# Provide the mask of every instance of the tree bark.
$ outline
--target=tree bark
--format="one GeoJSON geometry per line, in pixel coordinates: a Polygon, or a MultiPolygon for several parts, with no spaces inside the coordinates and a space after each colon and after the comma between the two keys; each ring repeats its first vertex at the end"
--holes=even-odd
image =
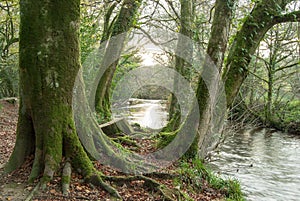
{"type": "MultiPolygon", "coordinates": [[[[32,0],[20,0],[21,23],[20,32],[20,60],[19,64],[20,76],[20,93],[21,99],[20,103],[16,145],[8,163],[5,168],[5,172],[11,172],[21,166],[28,155],[34,154],[34,162],[29,180],[32,181],[42,174],[41,183],[41,187],[46,187],[46,183],[52,179],[53,175],[58,169],[63,158],[69,159],[73,168],[81,173],[88,182],[96,177],[101,184],[101,179],[92,164],[80,142],[76,132],[73,117],[72,104],[73,88],[77,74],[80,68],[79,45],[80,5],[80,0],[55,0],[51,1],[45,0],[38,1],[32,0]]],[[[64,182],[70,179],[64,178],[64,182]]]]}
{"type": "MultiPolygon", "coordinates": [[[[181,15],[180,20],[180,28],[177,45],[175,59],[175,70],[186,79],[189,80],[190,76],[189,70],[192,66],[191,65],[193,54],[193,46],[192,42],[193,34],[192,27],[194,20],[193,12],[194,2],[192,1],[180,0],[181,5],[180,14],[181,15]]],[[[174,94],[171,94],[171,103],[169,109],[169,122],[164,131],[173,131],[177,129],[180,125],[180,107],[174,94]]],[[[178,79],[175,75],[174,82],[174,91],[180,90],[178,84],[178,79]]]]}
{"type": "Polygon", "coordinates": [[[220,83],[220,76],[216,75],[221,72],[224,60],[224,56],[226,51],[230,32],[232,18],[233,16],[236,0],[217,0],[215,4],[215,12],[214,16],[211,30],[211,34],[208,45],[207,50],[207,56],[206,60],[204,64],[202,75],[206,75],[199,77],[198,85],[196,93],[198,101],[199,107],[200,116],[199,129],[198,135],[193,145],[190,150],[193,155],[197,155],[203,158],[212,142],[211,142],[213,133],[211,133],[212,124],[211,120],[212,116],[212,112],[215,108],[213,103],[218,99],[215,95],[219,97],[220,93],[210,94],[210,91],[216,91],[222,90],[220,83]],[[218,87],[213,90],[212,87],[218,87]],[[210,66],[215,64],[215,67],[210,66]],[[205,76],[210,75],[212,76],[205,76]]]}

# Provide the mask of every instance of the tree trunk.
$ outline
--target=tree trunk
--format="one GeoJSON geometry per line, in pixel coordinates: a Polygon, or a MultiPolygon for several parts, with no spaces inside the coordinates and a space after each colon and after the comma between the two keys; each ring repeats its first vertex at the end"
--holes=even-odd
{"type": "MultiPolygon", "coordinates": [[[[272,106],[273,100],[272,102],[273,88],[273,77],[274,71],[273,73],[273,68],[271,65],[270,68],[268,70],[268,87],[267,100],[266,117],[266,122],[271,122],[272,120],[272,106]]],[[[269,64],[272,65],[274,64],[269,64]]]]}
{"type": "Polygon", "coordinates": [[[125,41],[126,36],[128,31],[132,28],[135,23],[136,17],[137,17],[138,9],[141,3],[141,0],[125,0],[120,11],[116,20],[113,25],[111,36],[106,36],[107,39],[109,37],[107,47],[105,53],[104,59],[101,64],[100,68],[106,69],[102,76],[99,80],[96,91],[95,98],[95,106],[97,113],[99,113],[104,120],[108,120],[111,118],[110,105],[110,90],[112,82],[113,77],[117,67],[125,41]]]}
{"type": "Polygon", "coordinates": [[[200,77],[198,82],[197,95],[198,102],[199,106],[200,117],[198,137],[191,148],[191,153],[196,154],[201,157],[205,157],[208,147],[212,144],[212,137],[211,128],[216,125],[211,125],[212,111],[215,111],[214,102],[219,98],[214,95],[220,96],[222,93],[211,94],[211,91],[221,92],[218,90],[222,90],[220,83],[220,78],[219,74],[221,71],[223,65],[225,52],[227,48],[232,18],[236,1],[237,0],[217,0],[215,4],[215,12],[212,26],[211,30],[211,34],[208,45],[207,52],[207,57],[204,66],[203,70],[202,75],[206,75],[200,77]],[[217,87],[213,91],[211,87],[217,87]],[[216,67],[212,67],[213,64],[216,67]],[[212,76],[205,76],[210,75],[212,76]]]}
{"type": "MultiPolygon", "coordinates": [[[[175,68],[177,72],[185,78],[189,80],[190,76],[189,69],[193,67],[191,66],[193,54],[193,44],[191,43],[193,35],[192,26],[194,20],[193,11],[193,1],[180,0],[181,6],[180,14],[181,12],[180,24],[180,28],[175,58],[175,68]]],[[[169,122],[164,131],[173,131],[177,129],[180,125],[180,121],[181,121],[180,117],[181,115],[180,111],[180,107],[176,98],[174,94],[171,94],[171,101],[169,109],[169,122]]],[[[177,73],[174,79],[174,92],[179,90],[177,73]]]]}
{"type": "MultiPolygon", "coordinates": [[[[10,172],[16,169],[22,165],[27,156],[34,153],[34,161],[33,166],[29,180],[32,181],[42,174],[42,187],[46,187],[46,183],[52,179],[53,175],[58,169],[63,158],[67,158],[71,163],[74,169],[79,171],[88,181],[96,176],[101,181],[89,158],[81,144],[77,135],[73,119],[72,102],[73,88],[78,71],[80,67],[79,50],[80,0],[56,0],[52,1],[44,0],[39,1],[31,0],[20,0],[21,23],[20,32],[20,60],[19,64],[20,76],[20,103],[16,145],[8,163],[5,168],[6,172],[10,172]]],[[[63,178],[63,182],[68,182],[71,178],[63,178]]]]}

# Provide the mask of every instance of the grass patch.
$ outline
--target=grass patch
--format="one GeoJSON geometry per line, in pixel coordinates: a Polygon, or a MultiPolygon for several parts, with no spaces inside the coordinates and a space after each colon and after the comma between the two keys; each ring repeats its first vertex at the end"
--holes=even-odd
{"type": "Polygon", "coordinates": [[[200,191],[208,187],[220,192],[226,197],[226,200],[230,201],[234,200],[235,201],[245,201],[244,196],[241,190],[240,184],[237,180],[231,179],[225,179],[221,178],[214,173],[207,167],[203,164],[201,160],[195,159],[191,161],[182,161],[178,170],[180,175],[179,179],[174,181],[176,185],[183,185],[192,187],[194,191],[200,191]]]}

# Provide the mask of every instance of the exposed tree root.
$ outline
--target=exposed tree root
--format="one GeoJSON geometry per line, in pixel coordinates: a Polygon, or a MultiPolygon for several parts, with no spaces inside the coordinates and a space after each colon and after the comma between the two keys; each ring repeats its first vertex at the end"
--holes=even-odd
{"type": "Polygon", "coordinates": [[[37,193],[40,188],[40,181],[30,193],[25,200],[25,201],[29,201],[32,200],[33,196],[37,193]]]}
{"type": "Polygon", "coordinates": [[[134,140],[130,139],[130,137],[126,136],[121,136],[123,137],[111,138],[111,139],[116,142],[119,143],[123,144],[122,143],[129,145],[130,146],[132,146],[137,148],[141,148],[139,144],[138,146],[138,142],[137,144],[134,140]]]}
{"type": "MultiPolygon", "coordinates": [[[[107,191],[110,195],[117,199],[122,200],[122,198],[116,189],[111,186],[103,181],[100,175],[100,173],[96,173],[86,179],[86,183],[87,182],[95,186],[98,186],[102,188],[107,191]]],[[[62,189],[63,195],[60,197],[67,198],[71,198],[69,195],[69,190],[71,174],[71,164],[67,161],[63,169],[62,182],[62,189]]],[[[44,182],[43,177],[40,181],[30,193],[27,197],[25,201],[31,201],[35,194],[37,194],[39,190],[45,190],[46,186],[44,182]]],[[[81,199],[85,200],[87,198],[81,197],[77,199],[81,199]]]]}
{"type": "Polygon", "coordinates": [[[71,165],[69,161],[67,159],[67,161],[64,166],[62,176],[62,191],[64,196],[67,196],[69,193],[70,182],[71,178],[71,174],[72,170],[71,169],[71,165]]]}
{"type": "MultiPolygon", "coordinates": [[[[96,171],[98,170],[93,169],[91,174],[85,176],[85,182],[95,186],[98,186],[102,188],[106,191],[114,198],[117,200],[122,200],[122,198],[116,189],[114,188],[110,185],[103,181],[101,172],[96,171]]],[[[69,196],[69,191],[71,179],[72,167],[71,162],[68,158],[63,166],[61,182],[62,184],[62,195],[59,197],[68,198],[73,198],[75,197],[69,196]]],[[[28,201],[32,200],[35,195],[41,190],[44,191],[47,187],[47,183],[51,181],[53,177],[52,172],[54,173],[52,170],[50,175],[46,173],[50,171],[44,170],[44,175],[41,177],[39,182],[30,193],[25,200],[28,201]]],[[[76,199],[88,200],[87,198],[83,197],[76,197],[76,199]]],[[[32,176],[31,180],[32,182],[39,177],[33,178],[32,176]]],[[[39,171],[34,171],[37,172],[39,171]]]]}
{"type": "Polygon", "coordinates": [[[104,179],[109,181],[118,183],[129,182],[133,181],[140,180],[144,181],[144,186],[146,186],[161,193],[166,201],[173,201],[177,200],[177,197],[182,195],[184,194],[177,189],[171,189],[167,187],[155,180],[149,177],[144,176],[140,175],[135,175],[137,176],[105,176],[104,179]]]}
{"type": "Polygon", "coordinates": [[[179,175],[177,174],[166,173],[160,172],[151,172],[153,173],[148,173],[143,175],[147,177],[152,177],[164,179],[173,179],[177,177],[179,177],[179,175]]]}
{"type": "Polygon", "coordinates": [[[118,199],[122,199],[122,198],[116,189],[114,188],[110,185],[104,182],[101,177],[99,173],[95,173],[97,174],[94,174],[85,180],[88,182],[96,186],[100,186],[101,187],[109,193],[114,197],[118,199]]]}

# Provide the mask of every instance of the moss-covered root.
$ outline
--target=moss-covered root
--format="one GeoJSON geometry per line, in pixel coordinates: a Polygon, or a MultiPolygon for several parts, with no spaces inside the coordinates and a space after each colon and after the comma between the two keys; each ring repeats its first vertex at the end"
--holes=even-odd
{"type": "Polygon", "coordinates": [[[26,198],[25,201],[31,201],[34,195],[37,193],[40,188],[40,181],[35,187],[26,198]]]}
{"type": "Polygon", "coordinates": [[[123,137],[111,138],[111,139],[116,142],[119,143],[124,144],[135,147],[136,148],[141,148],[141,146],[129,137],[127,136],[121,136],[123,137]]]}
{"type": "Polygon", "coordinates": [[[100,186],[101,187],[109,193],[114,197],[118,199],[122,200],[122,198],[116,189],[114,188],[110,185],[109,185],[103,181],[99,173],[96,173],[86,178],[86,181],[96,186],[100,186]]]}
{"type": "Polygon", "coordinates": [[[71,174],[72,170],[71,169],[71,165],[68,159],[64,166],[62,174],[62,191],[64,196],[68,196],[69,192],[70,182],[71,178],[71,174]]]}
{"type": "Polygon", "coordinates": [[[96,170],[87,154],[81,144],[76,132],[75,131],[75,126],[73,122],[70,122],[66,125],[68,125],[68,129],[65,130],[64,135],[64,153],[66,158],[70,161],[73,168],[84,177],[86,182],[90,183],[96,186],[100,186],[101,187],[108,192],[113,196],[119,199],[121,199],[121,197],[117,191],[115,189],[104,182],[103,181],[101,177],[101,173],[96,170]]]}
{"type": "Polygon", "coordinates": [[[182,196],[182,194],[179,190],[175,189],[171,189],[163,185],[157,181],[151,178],[145,176],[139,175],[135,176],[106,176],[105,179],[106,180],[113,182],[119,183],[135,181],[136,180],[140,180],[144,181],[144,185],[153,190],[160,192],[164,198],[163,200],[168,201],[174,201],[178,199],[172,197],[176,196],[175,197],[179,196],[177,195],[182,196]]]}

